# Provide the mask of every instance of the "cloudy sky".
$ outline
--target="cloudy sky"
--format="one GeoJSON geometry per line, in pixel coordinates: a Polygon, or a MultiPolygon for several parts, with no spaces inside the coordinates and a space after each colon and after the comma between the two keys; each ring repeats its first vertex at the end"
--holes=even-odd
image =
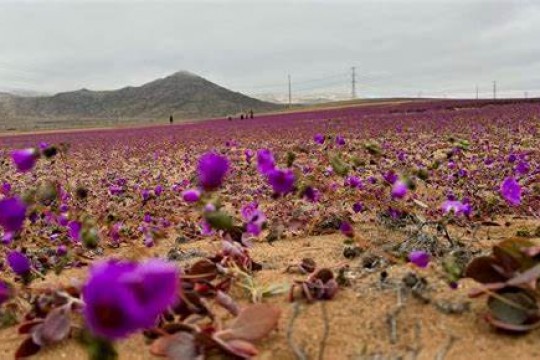
{"type": "Polygon", "coordinates": [[[475,85],[479,86],[481,96],[491,96],[492,82],[496,79],[500,94],[521,97],[527,90],[530,96],[540,96],[540,1],[411,0],[377,1],[208,1],[48,1],[0,0],[0,89],[26,89],[51,93],[82,88],[109,89],[141,84],[180,70],[188,70],[227,87],[250,94],[287,94],[287,75],[291,73],[294,96],[316,93],[350,94],[351,67],[356,66],[358,95],[362,97],[387,96],[475,96],[475,85]]]}

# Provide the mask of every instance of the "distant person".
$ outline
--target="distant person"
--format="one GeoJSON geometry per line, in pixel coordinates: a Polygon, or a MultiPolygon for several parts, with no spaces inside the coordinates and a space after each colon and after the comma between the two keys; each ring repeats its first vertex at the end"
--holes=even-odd
{"type": "Polygon", "coordinates": [[[244,114],[241,114],[240,116],[240,120],[243,120],[244,118],[244,114]]]}
{"type": "Polygon", "coordinates": [[[232,121],[232,116],[230,115],[226,118],[230,121],[232,121]]]}
{"type": "Polygon", "coordinates": [[[173,124],[174,121],[173,116],[171,113],[169,120],[170,124],[173,124]]]}
{"type": "Polygon", "coordinates": [[[250,109],[249,114],[250,119],[253,119],[254,117],[254,113],[252,109],[250,109]]]}

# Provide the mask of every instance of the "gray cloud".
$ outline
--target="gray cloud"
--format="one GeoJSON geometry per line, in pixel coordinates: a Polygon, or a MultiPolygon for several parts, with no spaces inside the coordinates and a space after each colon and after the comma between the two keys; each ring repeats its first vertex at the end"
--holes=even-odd
{"type": "Polygon", "coordinates": [[[540,97],[540,1],[330,1],[264,1],[166,2],[148,1],[128,2],[64,1],[0,1],[0,88],[21,88],[51,92],[82,88],[107,89],[140,84],[179,70],[188,70],[228,87],[251,94],[286,92],[286,76],[291,73],[295,93],[326,92],[349,93],[350,66],[356,66],[359,77],[358,92],[360,96],[413,95],[420,91],[425,95],[472,96],[476,83],[489,95],[492,80],[497,80],[504,95],[520,95],[525,91],[540,97]]]}

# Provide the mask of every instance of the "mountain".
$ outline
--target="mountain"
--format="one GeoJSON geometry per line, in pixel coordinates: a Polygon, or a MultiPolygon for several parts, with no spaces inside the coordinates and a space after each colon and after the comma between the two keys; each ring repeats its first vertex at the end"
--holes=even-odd
{"type": "Polygon", "coordinates": [[[262,101],[228,90],[201,77],[188,72],[178,72],[168,76],[137,87],[126,87],[121,89],[108,91],[94,91],[83,89],[76,91],[59,93],[53,96],[25,97],[11,95],[0,98],[0,117],[8,120],[23,119],[27,122],[33,119],[44,119],[53,120],[57,123],[88,120],[93,123],[102,120],[152,120],[168,118],[171,113],[178,119],[187,119],[217,117],[223,117],[229,114],[234,114],[251,109],[256,113],[281,109],[280,105],[262,101]]]}
{"type": "Polygon", "coordinates": [[[51,94],[47,93],[38,91],[24,89],[16,88],[0,88],[0,96],[2,96],[3,95],[1,94],[14,96],[29,97],[46,96],[51,94]]]}
{"type": "Polygon", "coordinates": [[[6,92],[4,92],[0,91],[0,99],[5,99],[13,97],[14,95],[10,93],[6,92]]]}

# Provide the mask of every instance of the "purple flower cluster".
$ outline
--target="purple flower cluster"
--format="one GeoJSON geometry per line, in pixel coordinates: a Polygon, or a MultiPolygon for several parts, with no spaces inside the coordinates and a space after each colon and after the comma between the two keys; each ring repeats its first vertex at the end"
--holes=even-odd
{"type": "Polygon", "coordinates": [[[442,204],[441,209],[443,212],[443,214],[447,214],[452,213],[457,216],[461,215],[470,216],[472,212],[472,208],[470,204],[468,202],[464,202],[456,200],[447,200],[442,204]]]}
{"type": "Polygon", "coordinates": [[[258,203],[253,202],[243,206],[241,210],[241,214],[243,218],[246,223],[246,232],[255,236],[258,236],[261,232],[263,226],[267,220],[265,215],[258,207],[258,203]]]}

